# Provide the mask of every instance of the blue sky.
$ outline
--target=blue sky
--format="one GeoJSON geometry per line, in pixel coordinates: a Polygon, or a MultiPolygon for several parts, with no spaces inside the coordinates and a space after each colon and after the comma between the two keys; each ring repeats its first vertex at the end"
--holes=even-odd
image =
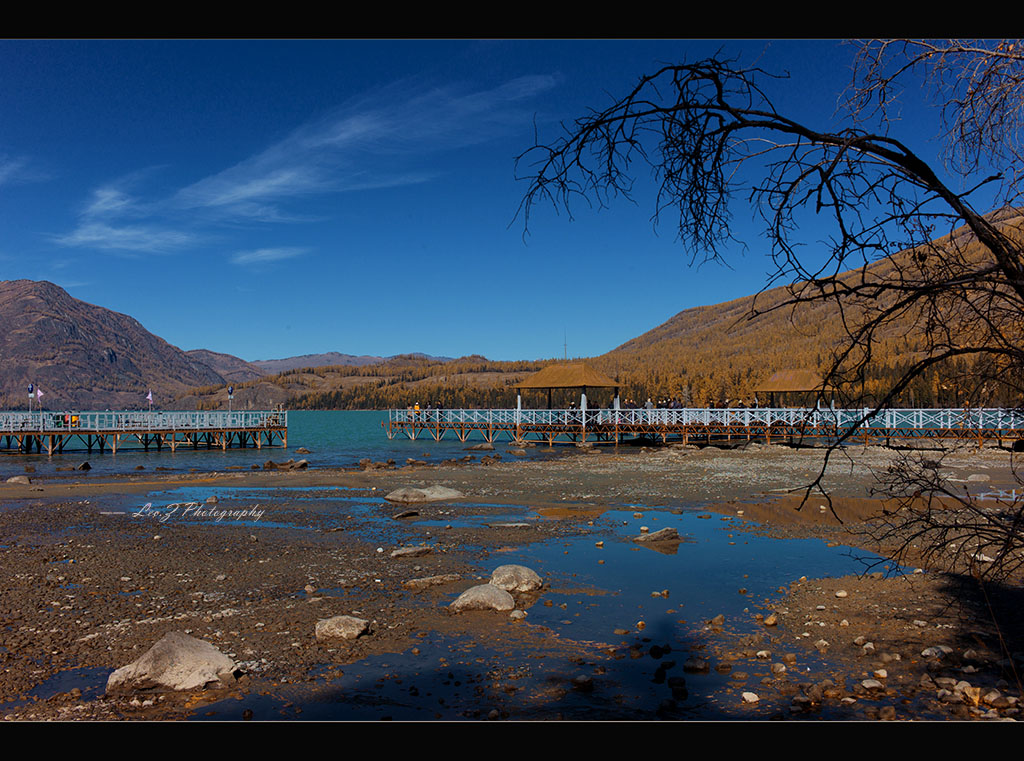
{"type": "MultiPolygon", "coordinates": [[[[547,141],[559,135],[559,123],[606,104],[660,64],[724,52],[790,76],[771,91],[779,107],[824,128],[832,121],[837,96],[849,80],[853,47],[832,41],[2,41],[0,46],[0,210],[2,279],[49,279],[82,300],[134,316],[149,330],[184,349],[205,348],[255,360],[329,351],[386,355],[414,351],[451,356],[478,353],[497,360],[561,356],[565,334],[570,356],[603,354],[686,308],[745,296],[762,286],[769,268],[756,228],[737,218],[749,250],[730,254],[732,269],[711,265],[692,270],[670,223],[654,228],[644,189],[638,207],[623,203],[601,212],[580,208],[574,221],[550,208],[537,209],[525,241],[522,221],[513,219],[526,186],[515,178],[514,157],[532,145],[535,127],[547,141]]],[[[908,121],[903,139],[926,154],[935,125],[908,121]]]]}

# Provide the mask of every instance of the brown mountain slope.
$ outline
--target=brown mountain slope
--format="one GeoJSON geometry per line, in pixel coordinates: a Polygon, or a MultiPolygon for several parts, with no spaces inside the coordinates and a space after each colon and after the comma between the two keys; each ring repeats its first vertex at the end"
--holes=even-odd
{"type": "Polygon", "coordinates": [[[32,382],[43,391],[42,405],[48,409],[145,408],[147,391],[152,388],[156,406],[171,407],[173,398],[190,387],[224,382],[216,372],[148,331],[132,317],[82,302],[50,282],[0,281],[0,323],[5,327],[0,339],[0,406],[23,410],[27,405],[27,385],[32,382]]]}
{"type": "MultiPolygon", "coordinates": [[[[848,329],[863,315],[848,306],[845,323],[835,302],[814,302],[778,308],[790,299],[790,291],[782,287],[730,302],[684,310],[656,328],[593,360],[594,366],[610,374],[619,373],[627,393],[636,396],[678,396],[694,404],[753,399],[756,389],[777,370],[802,368],[823,372],[830,368],[836,351],[849,345],[848,329]],[[755,305],[759,314],[752,319],[755,305]]],[[[864,403],[880,398],[903,371],[926,354],[929,340],[922,329],[923,317],[920,311],[908,310],[894,318],[875,334],[871,361],[862,387],[847,390],[852,394],[864,394],[864,403]]],[[[942,267],[941,258],[967,269],[991,257],[963,227],[919,250],[906,251],[868,266],[865,271],[841,275],[844,282],[915,282],[924,267],[942,267]]],[[[961,376],[971,376],[967,361],[943,365],[922,375],[897,402],[908,406],[958,404],[964,401],[966,384],[960,385],[961,376]]],[[[968,314],[940,301],[933,304],[932,322],[944,340],[963,347],[977,337],[974,326],[961,319],[968,314]]],[[[989,220],[1016,238],[1023,224],[1018,210],[1002,209],[988,216],[989,220]]],[[[866,302],[872,311],[893,301],[890,296],[866,302]]],[[[1018,329],[1011,319],[999,326],[1005,335],[1018,329]]],[[[1017,399],[1001,399],[997,391],[990,402],[1017,403],[1017,399]]]]}

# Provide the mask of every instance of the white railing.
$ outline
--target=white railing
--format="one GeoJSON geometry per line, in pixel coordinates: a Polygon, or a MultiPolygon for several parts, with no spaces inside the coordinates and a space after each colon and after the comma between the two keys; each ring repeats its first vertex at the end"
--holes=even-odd
{"type": "Polygon", "coordinates": [[[757,408],[685,408],[681,409],[597,409],[582,411],[578,409],[459,409],[427,410],[397,409],[389,410],[390,424],[429,427],[433,425],[455,425],[504,427],[518,425],[526,427],[539,426],[589,427],[610,425],[651,426],[743,426],[830,427],[843,430],[854,426],[871,429],[917,429],[1014,430],[1024,428],[1024,411],[1006,409],[888,409],[871,416],[871,409],[757,408]]]}
{"type": "Polygon", "coordinates": [[[68,412],[62,411],[0,412],[0,434],[30,432],[62,433],[125,432],[156,430],[165,431],[219,430],[228,429],[257,430],[287,428],[287,411],[238,411],[106,411],[68,412]]]}

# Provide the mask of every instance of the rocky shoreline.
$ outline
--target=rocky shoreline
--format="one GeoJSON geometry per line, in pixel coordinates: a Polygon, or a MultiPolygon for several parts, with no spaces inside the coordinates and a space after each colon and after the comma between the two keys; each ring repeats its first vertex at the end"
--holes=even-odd
{"type": "MultiPolygon", "coordinates": [[[[529,603],[510,612],[483,611],[452,616],[446,607],[461,593],[485,581],[508,549],[592,534],[596,517],[615,505],[642,505],[671,516],[670,504],[694,503],[721,514],[742,514],[744,530],[820,537],[850,545],[870,512],[869,479],[893,453],[870,446],[836,462],[825,483],[840,503],[839,511],[798,510],[777,496],[806,482],[820,462],[821,451],[762,446],[745,451],[681,448],[576,455],[547,462],[502,462],[367,468],[356,471],[302,470],[154,476],[133,474],[97,481],[71,476],[0,487],[0,714],[9,719],[183,719],[218,701],[272,693],[286,685],[313,685],[370,659],[396,654],[437,664],[454,658],[426,645],[439,637],[469,637],[510,654],[509,665],[533,651],[579,660],[578,669],[536,699],[556,717],[569,697],[592,700],[606,658],[652,658],[671,694],[659,709],[661,718],[685,718],[686,684],[707,671],[726,679],[724,714],[732,718],[810,717],[862,719],[956,718],[1014,718],[1021,693],[1015,669],[1022,664],[1013,604],[1020,585],[970,591],[955,580],[935,573],[795,581],[769,598],[749,600],[747,621],[710,620],[699,627],[701,654],[682,659],[665,658],[666,646],[636,627],[609,621],[606,643],[579,643],[529,623],[529,603]],[[181,632],[214,646],[241,666],[237,679],[214,690],[104,696],[93,687],[65,687],[79,677],[85,685],[130,663],[170,632],[181,632]],[[224,499],[206,503],[228,486],[275,494],[262,521],[207,523],[138,515],[140,495],[174,489],[205,494],[196,504],[224,510],[242,507],[224,499]],[[542,522],[465,523],[458,499],[394,504],[376,498],[395,489],[453,489],[490,506],[529,505],[542,522]],[[350,639],[316,638],[317,622],[348,615],[366,622],[367,634],[350,639]],[[978,611],[981,591],[1002,606],[995,630],[978,611]],[[344,499],[373,494],[372,507],[344,499]],[[321,501],[332,498],[336,509],[322,510],[321,501]]],[[[988,450],[950,457],[949,463],[996,485],[1011,478],[1008,453],[988,450]]],[[[491,688],[466,718],[518,718],[527,716],[491,688]]],[[[491,686],[508,683],[491,667],[491,686]]]]}

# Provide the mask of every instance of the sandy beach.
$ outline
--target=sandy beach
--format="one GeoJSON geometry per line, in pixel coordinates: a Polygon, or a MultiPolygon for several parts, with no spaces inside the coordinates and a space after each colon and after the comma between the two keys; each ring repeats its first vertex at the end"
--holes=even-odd
{"type": "MultiPolygon", "coordinates": [[[[665,588],[666,606],[681,606],[688,651],[632,619],[602,621],[601,639],[579,639],[532,620],[531,610],[593,604],[609,591],[573,583],[570,577],[547,578],[544,590],[516,601],[525,619],[494,610],[451,615],[446,607],[458,593],[481,582],[511,554],[583,541],[589,547],[619,541],[604,521],[614,511],[629,510],[653,531],[688,517],[728,532],[729,544],[743,543],[743,537],[809,538],[874,552],[862,529],[880,505],[871,489],[895,452],[879,447],[853,447],[833,455],[824,483],[832,503],[799,490],[820,471],[823,449],[755,445],[740,449],[677,447],[585,450],[547,461],[518,461],[499,444],[500,460],[359,470],[318,469],[314,452],[307,470],[103,476],[73,472],[0,487],[0,713],[6,720],[183,719],[309,718],[317,693],[368,675],[404,695],[395,711],[336,713],[337,718],[399,718],[416,703],[419,717],[444,719],[824,718],[829,719],[1014,718],[1021,689],[1015,675],[1020,663],[1019,583],[983,586],[935,572],[892,574],[888,563],[866,568],[864,575],[819,579],[800,573],[762,597],[737,587],[742,613],[693,617],[665,588]],[[238,679],[218,689],[104,696],[106,677],[174,630],[210,643],[239,663],[238,679]],[[341,614],[369,620],[369,633],[352,641],[322,641],[313,636],[318,621],[341,614]],[[462,491],[462,499],[404,506],[380,499],[393,489],[436,485],[462,491]],[[631,664],[665,692],[655,706],[632,707],[627,680],[605,678],[631,664]],[[429,546],[429,554],[392,558],[394,549],[429,546]],[[448,579],[420,589],[409,582],[429,576],[448,579]],[[486,647],[487,656],[461,657],[472,646],[486,647]],[[528,507],[532,520],[507,519],[528,507]],[[410,675],[434,685],[429,696],[410,675]],[[706,678],[711,697],[697,701],[706,678]]],[[[988,488],[1011,488],[1011,454],[988,449],[949,454],[943,463],[952,477],[988,488]]]]}

